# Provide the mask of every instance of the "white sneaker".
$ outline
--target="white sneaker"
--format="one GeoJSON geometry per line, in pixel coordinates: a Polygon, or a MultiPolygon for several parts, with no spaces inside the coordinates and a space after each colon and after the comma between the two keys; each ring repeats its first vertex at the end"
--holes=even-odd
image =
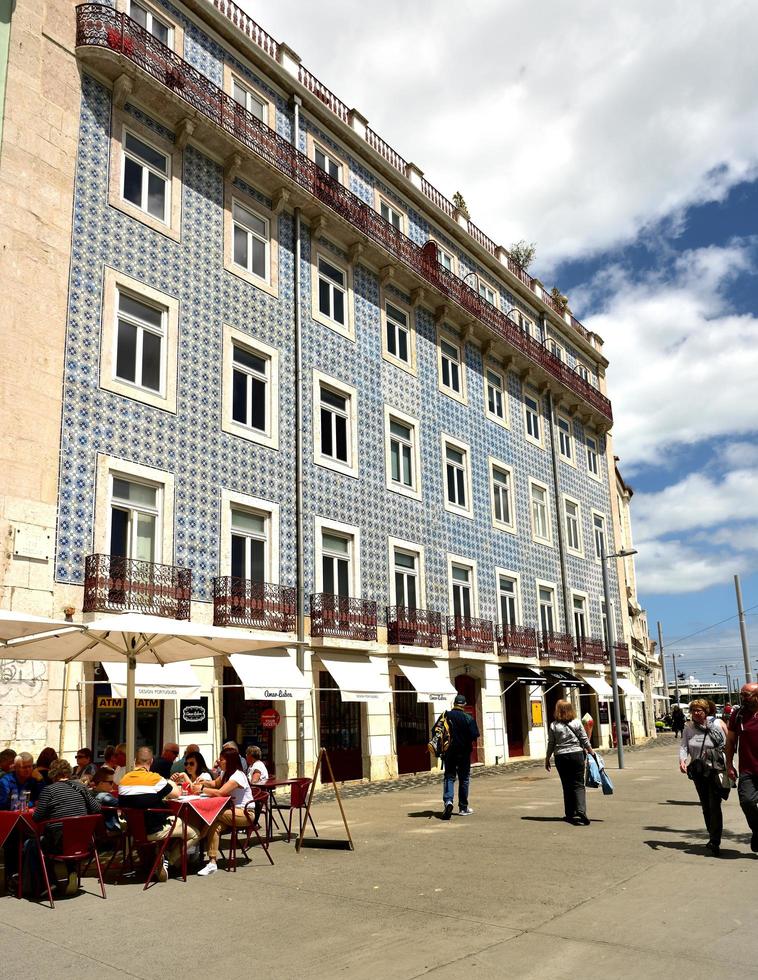
{"type": "Polygon", "coordinates": [[[169,865],[168,861],[164,858],[160,867],[157,872],[157,880],[160,882],[166,882],[168,879],[168,873],[169,865]]]}
{"type": "Polygon", "coordinates": [[[470,815],[474,813],[473,809],[469,807],[459,808],[458,814],[466,816],[466,815],[470,815]]]}
{"type": "Polygon", "coordinates": [[[215,861],[209,861],[206,866],[198,871],[197,874],[200,876],[206,876],[210,875],[214,873],[218,870],[217,865],[215,861]]]}

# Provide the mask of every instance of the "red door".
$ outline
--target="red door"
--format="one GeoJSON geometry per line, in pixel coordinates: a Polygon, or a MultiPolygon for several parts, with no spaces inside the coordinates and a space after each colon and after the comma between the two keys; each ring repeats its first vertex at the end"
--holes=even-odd
{"type": "MultiPolygon", "coordinates": [[[[457,691],[465,696],[467,703],[464,710],[478,722],[476,708],[478,681],[469,675],[464,674],[457,676],[454,680],[454,684],[457,691]]],[[[478,744],[477,740],[472,747],[471,762],[475,763],[479,761],[478,744]]]]}

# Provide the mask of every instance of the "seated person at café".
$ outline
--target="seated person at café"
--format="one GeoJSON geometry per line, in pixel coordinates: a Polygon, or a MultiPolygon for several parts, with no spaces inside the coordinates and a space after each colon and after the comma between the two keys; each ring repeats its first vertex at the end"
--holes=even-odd
{"type": "Polygon", "coordinates": [[[171,766],[171,775],[178,773],[183,773],[185,770],[185,760],[190,752],[199,752],[200,750],[199,745],[192,743],[186,747],[183,753],[171,766]]]}
{"type": "Polygon", "coordinates": [[[34,763],[33,756],[27,752],[23,752],[15,757],[13,769],[0,777],[0,810],[11,810],[14,795],[19,802],[24,792],[30,793],[29,802],[32,804],[36,803],[44,784],[40,779],[36,779],[33,775],[34,763]]]}
{"type": "Polygon", "coordinates": [[[94,775],[98,767],[93,761],[92,750],[86,747],[82,747],[76,754],[76,766],[73,771],[73,779],[83,780],[94,775]]]}
{"type": "Polygon", "coordinates": [[[119,785],[120,781],[126,772],[126,743],[119,743],[115,749],[115,753],[110,762],[109,767],[114,768],[114,781],[115,785],[119,785]]]}
{"type": "Polygon", "coordinates": [[[243,772],[247,772],[247,762],[239,752],[239,747],[235,740],[228,740],[223,743],[222,747],[222,751],[228,748],[234,748],[238,752],[239,758],[239,765],[243,772]]]}
{"type": "Polygon", "coordinates": [[[55,749],[51,747],[46,747],[40,753],[37,759],[34,772],[35,778],[41,779],[45,785],[49,785],[51,780],[48,774],[49,768],[52,762],[58,759],[58,755],[55,749]]]}
{"type": "MultiPolygon", "coordinates": [[[[88,787],[98,802],[104,807],[117,807],[119,803],[118,799],[113,795],[114,785],[113,778],[114,772],[111,768],[103,766],[98,768],[92,777],[88,787]]],[[[117,814],[110,812],[105,812],[104,819],[106,829],[110,831],[119,831],[121,827],[117,814]]]]}
{"type": "Polygon", "coordinates": [[[0,775],[9,772],[13,767],[15,759],[18,754],[15,749],[7,748],[0,751],[0,775]]]}
{"type": "Polygon", "coordinates": [[[248,764],[248,778],[251,784],[267,780],[269,777],[268,769],[262,761],[262,752],[259,746],[251,745],[246,750],[246,760],[248,764]]]}
{"type": "Polygon", "coordinates": [[[168,779],[171,773],[173,763],[176,761],[180,753],[179,745],[175,742],[168,742],[164,744],[161,756],[154,759],[151,771],[160,774],[164,779],[168,779]]]}
{"type": "MultiPolygon", "coordinates": [[[[167,881],[169,862],[176,866],[181,859],[184,828],[181,821],[175,821],[166,807],[166,800],[181,797],[181,788],[151,770],[154,759],[152,751],[149,747],[142,747],[137,750],[134,769],[124,775],[119,785],[118,801],[121,809],[136,808],[145,810],[166,809],[166,815],[150,812],[145,814],[145,827],[148,839],[154,842],[161,841],[170,835],[172,839],[168,849],[169,859],[164,859],[162,867],[158,872],[158,881],[167,881]]],[[[188,845],[200,836],[196,829],[188,824],[186,828],[188,845]]]]}
{"type": "Polygon", "coordinates": [[[208,840],[207,844],[208,864],[197,873],[202,876],[216,873],[219,842],[222,829],[231,827],[233,822],[239,828],[246,828],[248,823],[243,807],[252,801],[252,792],[246,774],[241,768],[238,749],[229,747],[223,749],[220,757],[223,773],[212,782],[198,781],[193,787],[193,792],[209,796],[231,798],[234,810],[227,809],[220,813],[208,831],[208,840]]]}
{"type": "Polygon", "coordinates": [[[213,778],[206,763],[202,754],[198,751],[188,751],[184,759],[185,766],[183,771],[171,774],[171,780],[182,785],[188,781],[191,785],[199,781],[204,782],[210,782],[213,778]]]}

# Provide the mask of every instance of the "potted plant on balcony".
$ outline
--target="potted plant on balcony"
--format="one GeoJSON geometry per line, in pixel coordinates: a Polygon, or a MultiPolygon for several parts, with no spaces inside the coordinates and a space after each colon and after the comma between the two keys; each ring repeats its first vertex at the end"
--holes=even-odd
{"type": "Polygon", "coordinates": [[[165,73],[165,79],[167,86],[173,90],[180,91],[184,86],[184,77],[180,69],[176,66],[168,64],[166,68],[165,73]]]}

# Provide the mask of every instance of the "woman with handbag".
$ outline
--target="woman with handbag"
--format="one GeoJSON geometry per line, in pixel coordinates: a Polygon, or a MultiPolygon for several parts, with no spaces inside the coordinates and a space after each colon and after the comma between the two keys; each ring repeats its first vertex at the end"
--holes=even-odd
{"type": "Polygon", "coordinates": [[[589,825],[590,821],[586,813],[586,795],[584,782],[585,764],[585,754],[594,754],[585,730],[581,722],[577,720],[572,703],[566,700],[559,700],[555,705],[554,720],[550,725],[545,762],[545,769],[549,772],[551,768],[550,758],[555,753],[555,762],[562,784],[565,814],[564,820],[575,825],[589,825]]]}
{"type": "Polygon", "coordinates": [[[722,774],[725,770],[724,752],[725,738],[722,728],[715,719],[708,717],[708,701],[697,698],[690,703],[690,721],[684,730],[679,753],[680,761],[680,771],[685,774],[694,782],[702,808],[709,839],[706,845],[713,856],[719,856],[723,824],[722,811],[722,774]]]}

